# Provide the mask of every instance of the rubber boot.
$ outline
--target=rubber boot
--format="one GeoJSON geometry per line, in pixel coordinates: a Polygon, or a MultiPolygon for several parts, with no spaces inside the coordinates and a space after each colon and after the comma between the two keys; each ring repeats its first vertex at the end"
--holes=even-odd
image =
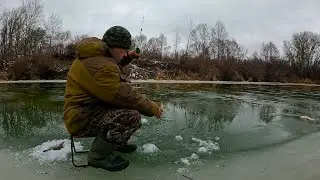
{"type": "Polygon", "coordinates": [[[97,168],[101,168],[110,171],[120,171],[128,167],[129,165],[129,161],[124,159],[120,156],[114,156],[113,153],[118,147],[118,146],[107,142],[104,140],[99,136],[97,136],[93,142],[89,153],[88,154],[88,165],[97,168]]]}
{"type": "Polygon", "coordinates": [[[118,147],[116,151],[123,153],[131,153],[135,151],[136,151],[137,147],[136,145],[132,144],[126,144],[123,146],[118,147]]]}

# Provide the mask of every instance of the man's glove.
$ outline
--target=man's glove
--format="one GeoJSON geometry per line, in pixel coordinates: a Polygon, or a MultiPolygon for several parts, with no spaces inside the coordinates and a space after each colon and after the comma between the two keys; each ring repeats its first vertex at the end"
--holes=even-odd
{"type": "Polygon", "coordinates": [[[139,54],[134,50],[130,50],[127,54],[127,56],[120,60],[119,65],[121,65],[123,67],[127,65],[132,62],[133,59],[137,59],[140,58],[140,54],[139,54]]]}

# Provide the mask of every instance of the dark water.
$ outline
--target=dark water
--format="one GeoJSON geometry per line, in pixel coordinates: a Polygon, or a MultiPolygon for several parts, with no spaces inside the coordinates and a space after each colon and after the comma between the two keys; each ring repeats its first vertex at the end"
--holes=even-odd
{"type": "MultiPolygon", "coordinates": [[[[145,93],[154,100],[161,101],[166,107],[163,119],[159,121],[154,118],[144,117],[149,120],[134,137],[134,142],[141,146],[147,143],[154,143],[162,152],[154,156],[133,155],[128,158],[139,164],[149,166],[164,163],[172,163],[180,158],[189,156],[199,148],[198,144],[193,142],[192,138],[215,141],[220,145],[220,151],[204,157],[208,159],[226,156],[230,153],[253,150],[284,143],[292,139],[298,138],[318,130],[317,125],[301,120],[299,116],[307,116],[320,121],[320,90],[315,88],[304,88],[280,87],[228,85],[174,84],[137,84],[136,86],[141,92],[145,93]],[[184,139],[181,143],[174,140],[176,135],[181,135],[184,139]],[[217,136],[221,139],[216,141],[217,136]]],[[[0,84],[0,149],[10,148],[17,152],[34,147],[48,140],[69,138],[63,123],[63,100],[65,84],[16,84],[12,85],[0,84]]]]}

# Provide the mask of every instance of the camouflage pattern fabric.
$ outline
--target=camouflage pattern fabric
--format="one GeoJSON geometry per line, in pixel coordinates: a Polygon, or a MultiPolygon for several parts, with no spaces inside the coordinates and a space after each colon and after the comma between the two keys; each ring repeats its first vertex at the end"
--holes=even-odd
{"type": "Polygon", "coordinates": [[[100,110],[96,110],[92,115],[88,117],[88,123],[85,128],[78,133],[77,136],[88,137],[95,137],[99,135],[106,141],[113,144],[122,145],[126,144],[129,139],[134,132],[141,127],[141,116],[139,112],[135,110],[123,109],[104,109],[100,110]]]}
{"type": "Polygon", "coordinates": [[[131,48],[132,41],[130,32],[125,28],[121,26],[113,26],[107,30],[103,36],[102,41],[104,41],[110,47],[118,48],[129,49],[131,48]]]}

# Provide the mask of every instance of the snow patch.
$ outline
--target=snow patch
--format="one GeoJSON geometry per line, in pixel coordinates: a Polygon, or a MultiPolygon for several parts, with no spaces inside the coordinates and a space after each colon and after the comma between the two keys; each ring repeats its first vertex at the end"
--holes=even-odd
{"type": "Polygon", "coordinates": [[[180,135],[176,136],[175,135],[175,140],[178,141],[183,141],[183,137],[180,135]]]}
{"type": "MultiPolygon", "coordinates": [[[[59,161],[66,161],[68,160],[68,156],[71,152],[70,147],[71,149],[71,141],[69,139],[65,139],[61,140],[53,140],[45,142],[40,145],[39,145],[32,149],[32,153],[29,155],[37,159],[41,164],[46,162],[59,161]]],[[[79,151],[83,150],[83,147],[80,142],[74,142],[76,150],[79,151]]]]}
{"type": "Polygon", "coordinates": [[[158,147],[156,147],[156,145],[149,143],[145,144],[141,147],[143,148],[142,152],[148,154],[150,154],[155,153],[160,151],[158,147]]]}
{"type": "Polygon", "coordinates": [[[142,118],[141,121],[142,124],[147,124],[148,122],[149,121],[145,118],[142,118]]]}

